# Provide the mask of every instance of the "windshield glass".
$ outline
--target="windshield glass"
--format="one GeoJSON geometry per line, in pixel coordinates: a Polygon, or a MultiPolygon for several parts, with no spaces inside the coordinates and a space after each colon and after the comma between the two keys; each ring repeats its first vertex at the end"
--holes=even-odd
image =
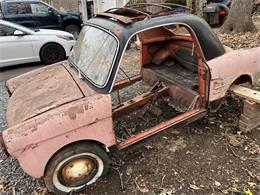
{"type": "Polygon", "coordinates": [[[115,37],[103,30],[90,26],[85,26],[82,30],[74,48],[71,54],[70,59],[74,65],[82,75],[90,81],[95,85],[99,87],[104,87],[108,79],[111,69],[113,65],[115,56],[117,52],[118,47],[118,43],[115,37]]]}

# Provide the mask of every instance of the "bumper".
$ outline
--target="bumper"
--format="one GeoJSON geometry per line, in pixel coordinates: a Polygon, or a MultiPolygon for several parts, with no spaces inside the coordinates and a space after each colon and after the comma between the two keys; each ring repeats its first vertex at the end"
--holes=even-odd
{"type": "Polygon", "coordinates": [[[3,132],[0,132],[0,144],[3,149],[4,153],[8,156],[10,156],[10,155],[7,150],[3,137],[3,132]]]}

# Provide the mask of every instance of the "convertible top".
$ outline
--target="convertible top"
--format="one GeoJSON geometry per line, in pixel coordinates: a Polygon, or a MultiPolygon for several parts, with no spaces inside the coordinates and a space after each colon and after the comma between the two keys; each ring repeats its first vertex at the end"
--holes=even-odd
{"type": "Polygon", "coordinates": [[[133,35],[141,31],[158,26],[161,26],[169,24],[181,24],[191,29],[195,34],[201,47],[204,54],[205,60],[208,61],[224,54],[225,52],[224,48],[219,40],[208,24],[201,18],[197,16],[190,14],[175,14],[171,15],[154,17],[147,20],[136,21],[136,22],[132,21],[128,18],[117,14],[115,19],[115,15],[111,14],[111,18],[110,15],[99,15],[89,20],[86,24],[94,25],[99,26],[108,30],[112,32],[117,36],[120,41],[120,46],[124,46],[128,40],[133,35]]]}

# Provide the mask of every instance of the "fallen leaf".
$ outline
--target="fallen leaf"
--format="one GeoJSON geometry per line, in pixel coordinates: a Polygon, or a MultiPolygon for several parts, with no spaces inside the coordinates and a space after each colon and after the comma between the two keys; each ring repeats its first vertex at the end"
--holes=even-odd
{"type": "Polygon", "coordinates": [[[190,188],[195,190],[199,190],[201,188],[195,185],[190,184],[190,188]]]}
{"type": "Polygon", "coordinates": [[[248,185],[251,187],[258,185],[257,184],[253,182],[248,182],[248,185]]]}
{"type": "Polygon", "coordinates": [[[214,182],[215,186],[219,187],[220,185],[221,187],[221,183],[217,181],[214,182]]]}
{"type": "Polygon", "coordinates": [[[260,181],[260,173],[257,173],[256,176],[257,181],[258,180],[259,183],[260,181]]]}
{"type": "Polygon", "coordinates": [[[144,187],[139,189],[142,193],[146,193],[150,191],[149,190],[146,186],[144,187]]]}

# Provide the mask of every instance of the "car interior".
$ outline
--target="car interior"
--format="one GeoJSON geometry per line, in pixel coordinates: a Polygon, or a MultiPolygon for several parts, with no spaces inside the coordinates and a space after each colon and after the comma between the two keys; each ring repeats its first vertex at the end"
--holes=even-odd
{"type": "Polygon", "coordinates": [[[200,61],[193,39],[187,28],[180,25],[167,26],[159,27],[140,32],[136,37],[135,45],[131,40],[129,49],[125,52],[113,90],[112,96],[113,100],[113,116],[115,129],[117,129],[117,138],[121,141],[126,139],[131,136],[158,126],[163,122],[181,115],[185,113],[199,108],[200,90],[198,72],[198,65],[200,61]],[[126,116],[128,119],[133,117],[133,124],[125,124],[124,120],[126,116]],[[131,88],[138,88],[138,94],[133,94],[131,88]],[[164,109],[170,110],[171,115],[165,113],[164,109]],[[123,99],[119,94],[123,94],[128,99],[123,99]]]}
{"type": "Polygon", "coordinates": [[[0,24],[0,36],[13,36],[16,29],[11,27],[5,26],[7,25],[0,24]]]}

